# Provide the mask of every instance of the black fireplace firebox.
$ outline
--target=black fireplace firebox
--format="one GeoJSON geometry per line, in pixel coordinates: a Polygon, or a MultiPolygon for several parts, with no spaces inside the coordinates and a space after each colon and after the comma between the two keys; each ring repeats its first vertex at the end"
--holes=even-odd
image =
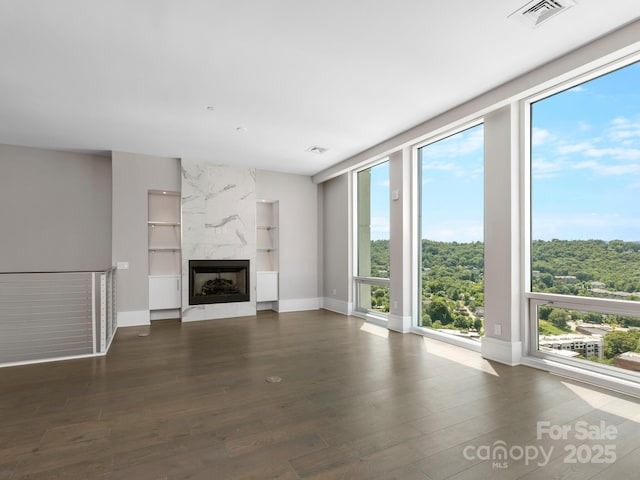
{"type": "Polygon", "coordinates": [[[189,260],[189,304],[194,305],[250,301],[249,274],[249,260],[189,260]]]}

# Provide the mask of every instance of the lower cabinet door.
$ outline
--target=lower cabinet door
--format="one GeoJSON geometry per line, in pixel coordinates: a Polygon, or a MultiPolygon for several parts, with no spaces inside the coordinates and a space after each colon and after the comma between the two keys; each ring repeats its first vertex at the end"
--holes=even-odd
{"type": "Polygon", "coordinates": [[[149,276],[149,310],[177,309],[181,307],[181,276],[149,276]]]}
{"type": "Polygon", "coordinates": [[[278,272],[268,271],[266,272],[257,272],[257,285],[256,289],[257,299],[258,302],[274,301],[278,300],[278,272]]]}

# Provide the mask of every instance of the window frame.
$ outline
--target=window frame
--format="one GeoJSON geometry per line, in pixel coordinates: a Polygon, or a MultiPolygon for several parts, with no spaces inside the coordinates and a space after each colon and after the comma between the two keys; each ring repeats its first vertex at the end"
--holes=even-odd
{"type": "Polygon", "coordinates": [[[353,309],[352,314],[381,325],[386,325],[389,318],[389,313],[385,312],[380,312],[361,307],[359,303],[359,291],[361,285],[365,285],[380,286],[390,288],[391,282],[391,270],[388,278],[382,277],[365,276],[359,275],[359,223],[358,219],[359,205],[359,187],[358,175],[363,171],[371,169],[386,162],[390,162],[390,156],[384,156],[384,157],[373,160],[352,171],[352,180],[354,185],[352,198],[353,202],[352,215],[353,220],[352,231],[352,246],[353,250],[352,261],[352,281],[351,283],[353,303],[353,309]]]}
{"type": "MultiPolygon", "coordinates": [[[[412,318],[413,332],[425,336],[480,352],[482,337],[478,341],[463,337],[450,334],[443,330],[421,326],[422,320],[422,229],[422,164],[420,156],[420,149],[461,133],[485,123],[484,114],[465,121],[456,123],[441,131],[411,146],[412,170],[413,175],[412,182],[412,211],[412,220],[414,224],[416,233],[412,239],[412,264],[414,269],[412,277],[414,284],[413,290],[414,298],[412,309],[412,318]]],[[[486,172],[483,164],[483,200],[486,193],[484,189],[484,176],[486,172]]],[[[484,247],[484,207],[483,209],[483,249],[484,247]]]]}
{"type": "Polygon", "coordinates": [[[522,298],[521,315],[523,327],[523,339],[524,355],[546,363],[563,365],[577,370],[594,374],[606,381],[613,380],[620,380],[638,385],[639,377],[620,368],[579,359],[566,358],[539,351],[538,338],[539,333],[536,310],[541,306],[551,306],[560,308],[607,314],[614,314],[640,317],[640,302],[625,300],[537,292],[533,292],[531,283],[532,273],[532,181],[532,108],[535,103],[626,67],[640,61],[640,52],[634,52],[611,61],[603,62],[587,71],[544,88],[518,102],[520,113],[519,131],[521,166],[520,184],[521,192],[521,272],[522,298]]]}

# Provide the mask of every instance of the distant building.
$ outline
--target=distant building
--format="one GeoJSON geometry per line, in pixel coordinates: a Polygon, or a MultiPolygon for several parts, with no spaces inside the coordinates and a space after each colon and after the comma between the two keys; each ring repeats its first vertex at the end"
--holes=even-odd
{"type": "Polygon", "coordinates": [[[556,353],[566,356],[574,356],[581,355],[587,358],[595,356],[602,360],[603,356],[603,350],[604,342],[601,336],[565,334],[563,335],[544,335],[539,337],[539,345],[541,350],[552,350],[556,353]],[[574,352],[574,354],[568,354],[568,352],[574,352]]]}
{"type": "Polygon", "coordinates": [[[626,352],[621,354],[614,357],[614,365],[617,367],[629,370],[636,371],[640,371],[640,353],[630,352],[626,352]]]}
{"type": "Polygon", "coordinates": [[[597,324],[581,323],[576,326],[576,331],[583,334],[588,335],[596,335],[603,336],[607,333],[613,331],[613,329],[610,325],[604,324],[597,324]]]}
{"type": "Polygon", "coordinates": [[[640,292],[632,292],[632,293],[620,291],[610,291],[605,289],[599,288],[590,288],[590,291],[596,294],[601,295],[607,297],[614,297],[623,298],[631,296],[640,296],[640,292]]]}
{"type": "Polygon", "coordinates": [[[554,276],[554,280],[558,280],[566,284],[573,284],[577,283],[577,277],[572,275],[560,275],[558,276],[554,276]]]}
{"type": "Polygon", "coordinates": [[[593,288],[600,289],[604,289],[606,285],[604,282],[594,281],[592,282],[590,282],[590,287],[593,288]]]}

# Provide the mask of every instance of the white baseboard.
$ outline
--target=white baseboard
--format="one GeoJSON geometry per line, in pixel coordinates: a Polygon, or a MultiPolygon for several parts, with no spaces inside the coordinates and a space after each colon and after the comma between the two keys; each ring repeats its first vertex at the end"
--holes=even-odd
{"type": "Polygon", "coordinates": [[[402,316],[393,314],[389,314],[388,317],[387,328],[394,331],[401,333],[407,333],[411,331],[412,327],[412,316],[402,316]]]}
{"type": "Polygon", "coordinates": [[[117,312],[117,323],[118,327],[126,327],[135,326],[150,325],[150,310],[143,310],[141,311],[125,311],[117,312]]]}
{"type": "Polygon", "coordinates": [[[564,364],[550,360],[527,356],[523,356],[520,364],[546,371],[553,374],[605,388],[613,390],[637,397],[640,397],[640,387],[637,382],[623,379],[593,371],[564,364]]]}
{"type": "Polygon", "coordinates": [[[417,327],[412,327],[412,333],[453,345],[479,353],[481,352],[481,343],[464,337],[463,337],[446,333],[446,330],[441,330],[417,327]]]}
{"type": "Polygon", "coordinates": [[[351,315],[350,303],[346,301],[338,299],[327,297],[322,297],[322,308],[331,311],[345,315],[351,315]]]}
{"type": "Polygon", "coordinates": [[[320,299],[316,297],[314,298],[292,299],[280,299],[277,303],[276,311],[280,313],[300,311],[317,310],[320,308],[320,299]]]}
{"type": "Polygon", "coordinates": [[[224,303],[183,306],[181,318],[181,322],[201,321],[252,316],[256,315],[256,302],[231,302],[224,303]]]}
{"type": "Polygon", "coordinates": [[[181,309],[167,309],[163,310],[150,310],[150,320],[152,321],[156,320],[177,319],[181,317],[181,309]]]}
{"type": "Polygon", "coordinates": [[[522,356],[522,343],[518,341],[511,342],[491,337],[485,335],[482,339],[481,344],[481,353],[483,358],[505,364],[511,366],[520,365],[522,356]]]}

